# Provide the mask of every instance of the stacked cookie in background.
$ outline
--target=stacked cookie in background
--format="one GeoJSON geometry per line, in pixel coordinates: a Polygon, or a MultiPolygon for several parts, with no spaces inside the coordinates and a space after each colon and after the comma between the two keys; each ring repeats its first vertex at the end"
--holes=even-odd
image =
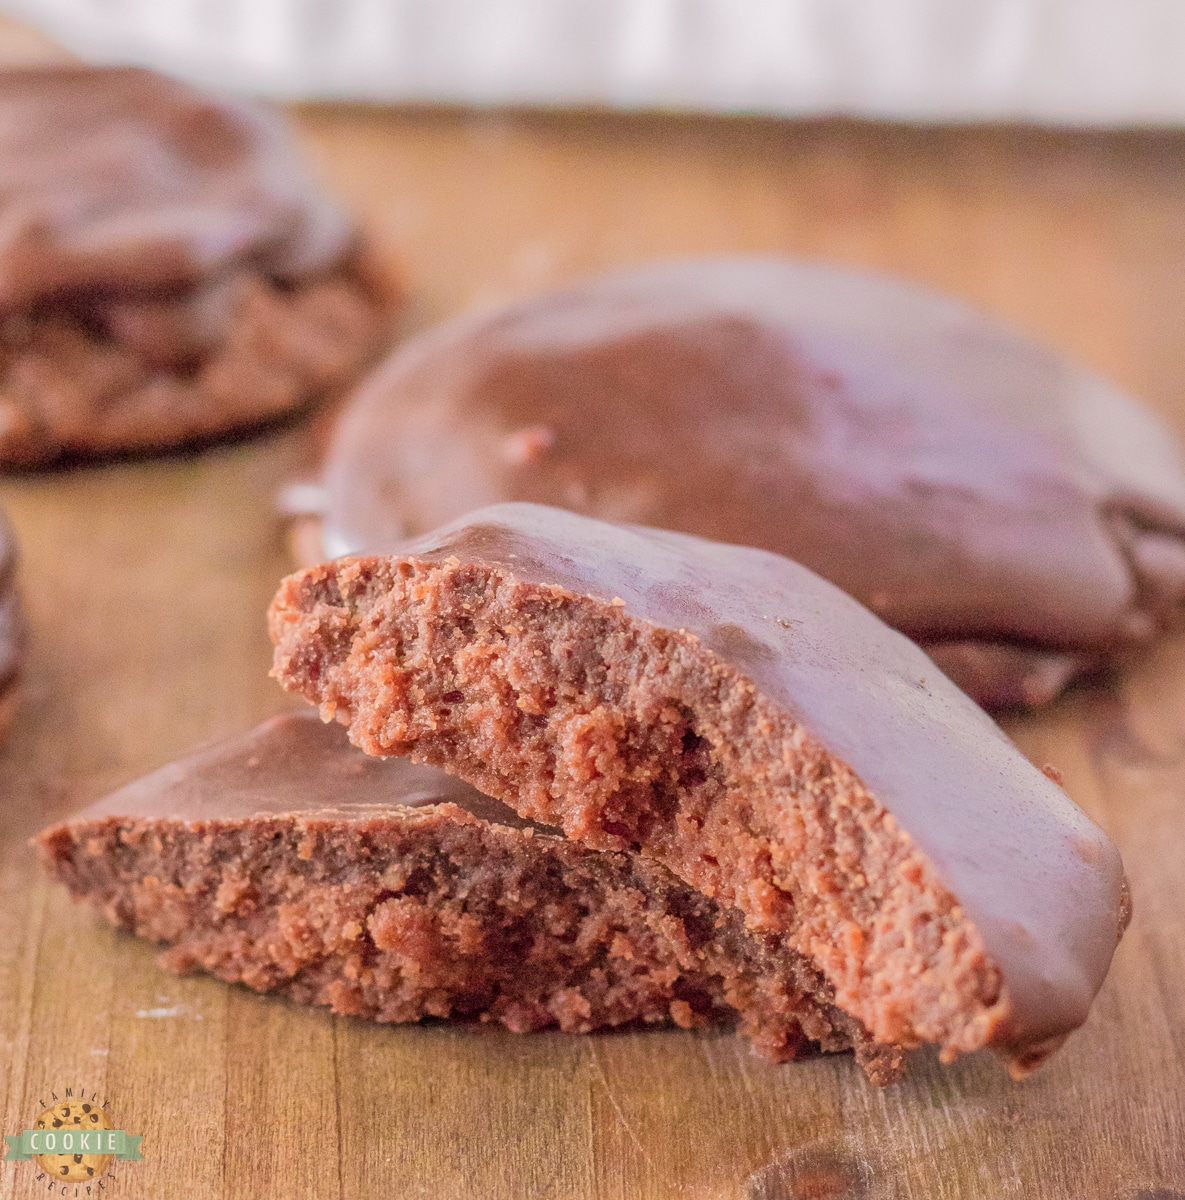
{"type": "Polygon", "coordinates": [[[395,292],[369,269],[357,230],[308,175],[285,124],[268,109],[207,94],[149,71],[54,65],[0,72],[0,159],[3,235],[0,239],[0,465],[29,466],[66,458],[164,449],[219,437],[283,417],[349,382],[387,338],[395,292]]]}
{"type": "MultiPolygon", "coordinates": [[[[941,670],[986,706],[1034,706],[1137,653],[1180,620],[1185,593],[1185,476],[1167,429],[1107,384],[957,303],[899,283],[823,266],[760,259],[674,263],[611,276],[438,327],[405,344],[360,387],[338,422],[300,544],[311,566],[282,584],[271,611],[276,677],[350,732],[291,716],[167,766],[40,835],[48,870],[115,924],[168,945],[162,962],[381,1022],[453,1017],[581,1032],[636,1023],[736,1023],[769,1058],[850,1049],[878,1084],[900,1075],[906,1050],[932,1042],[945,1057],[993,1047],[1019,1076],[1039,1065],[1084,1020],[1130,914],[1121,864],[1113,845],[941,670]]],[[[49,154],[30,172],[28,231],[13,239],[8,356],[12,463],[174,445],[256,425],[340,388],[385,336],[391,291],[372,279],[355,234],[296,167],[283,129],[255,109],[212,100],[151,74],[81,69],[13,76],[9,105],[71,128],[78,92],[116,132],[105,148],[78,142],[104,165],[70,187],[68,163],[49,154]]],[[[13,155],[37,156],[12,125],[13,155]]]]}
{"type": "MultiPolygon", "coordinates": [[[[350,383],[387,340],[400,289],[374,272],[357,229],[312,180],[281,117],[264,107],[218,97],[148,71],[60,65],[0,70],[0,468],[19,469],[176,448],[246,431],[292,414],[350,383]]],[[[11,527],[0,517],[0,731],[13,712],[24,631],[15,581],[16,546],[11,527]]]]}

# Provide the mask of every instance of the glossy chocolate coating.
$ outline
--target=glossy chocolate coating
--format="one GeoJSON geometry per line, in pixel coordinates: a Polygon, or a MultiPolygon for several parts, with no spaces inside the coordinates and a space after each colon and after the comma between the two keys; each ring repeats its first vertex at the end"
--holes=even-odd
{"type": "Polygon", "coordinates": [[[1057,785],[1027,761],[991,719],[941,674],[923,652],[841,591],[797,563],[769,553],[657,530],[610,525],[551,508],[520,503],[492,506],[405,546],[400,557],[497,569],[519,580],[624,604],[627,615],[662,627],[686,631],[741,674],[852,769],[925,855],[978,929],[988,952],[1001,969],[1012,1008],[1006,1043],[1018,1051],[1056,1039],[1080,1025],[1106,973],[1127,916],[1127,893],[1118,850],[1057,785]]]}
{"type": "MultiPolygon", "coordinates": [[[[1185,596],[1185,476],[1172,434],[1158,419],[1101,379],[960,302],[893,279],[824,265],[755,258],[666,263],[625,271],[448,324],[402,346],[360,391],[339,426],[326,461],[323,542],[328,555],[388,548],[482,505],[514,499],[551,504],[607,520],[645,524],[775,551],[807,564],[924,644],[980,643],[990,650],[966,671],[1003,703],[1028,654],[1035,699],[1047,699],[1068,678],[1178,619],[1185,596]]],[[[962,650],[946,656],[957,675],[962,650]]]]}
{"type": "Polygon", "coordinates": [[[76,294],[135,295],[194,287],[243,267],[279,279],[293,279],[326,269],[340,259],[353,238],[350,226],[303,170],[281,117],[257,105],[223,98],[145,70],[71,65],[11,69],[0,72],[0,316],[76,294]]]}
{"type": "Polygon", "coordinates": [[[81,820],[108,816],[177,819],[192,822],[242,819],[264,814],[297,815],[319,814],[364,819],[385,815],[398,808],[453,804],[493,824],[522,828],[531,825],[506,806],[440,770],[401,759],[372,759],[350,745],[344,728],[322,722],[315,713],[304,711],[276,716],[241,737],[207,747],[163,767],[115,791],[77,815],[81,820]]]}

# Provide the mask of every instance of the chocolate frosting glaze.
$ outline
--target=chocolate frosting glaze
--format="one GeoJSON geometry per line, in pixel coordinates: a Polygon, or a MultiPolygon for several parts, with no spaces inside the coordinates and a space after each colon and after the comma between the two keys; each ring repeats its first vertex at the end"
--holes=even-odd
{"type": "Polygon", "coordinates": [[[372,819],[405,807],[453,804],[492,824],[545,829],[521,818],[511,809],[441,770],[400,759],[375,759],[352,747],[342,726],[324,724],[313,711],[277,715],[241,737],[209,746],[163,767],[108,795],[72,818],[87,820],[107,816],[181,820],[191,823],[243,819],[266,814],[372,819]]]}
{"type": "Polygon", "coordinates": [[[978,929],[988,952],[1001,970],[1011,1007],[1007,1044],[1021,1049],[1057,1039],[1082,1024],[1106,973],[1129,912],[1126,885],[1118,850],[1060,788],[1025,759],[991,719],[940,673],[923,652],[837,588],[797,563],[773,554],[658,530],[610,525],[548,507],[513,503],[489,507],[405,546],[400,557],[492,567],[522,581],[625,604],[627,614],[662,627],[687,631],[747,678],[850,767],[922,851],[978,929]]]}
{"type": "Polygon", "coordinates": [[[245,266],[277,279],[294,279],[322,271],[341,259],[353,240],[352,228],[300,167],[294,144],[280,116],[259,106],[214,95],[142,69],[56,65],[0,70],[0,315],[30,309],[45,301],[96,290],[106,294],[138,294],[192,287],[245,266]]]}
{"type": "Polygon", "coordinates": [[[989,704],[1048,700],[1070,678],[1178,620],[1185,602],[1185,471],[1171,430],[1109,383],[963,303],[894,279],[825,265],[764,258],[667,262],[617,273],[444,325],[402,346],[359,392],[336,431],[325,465],[324,547],[328,555],[386,549],[485,504],[515,499],[551,504],[603,519],[651,525],[776,551],[820,572],[913,638],[937,647],[942,664],[989,704]]]}

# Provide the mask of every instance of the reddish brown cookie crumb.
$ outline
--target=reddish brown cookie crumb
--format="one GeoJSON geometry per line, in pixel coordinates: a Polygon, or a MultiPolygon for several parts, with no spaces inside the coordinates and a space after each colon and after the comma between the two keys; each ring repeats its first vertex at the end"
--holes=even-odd
{"type": "Polygon", "coordinates": [[[107,330],[98,331],[82,317],[61,307],[0,325],[0,463],[30,467],[60,457],[165,449],[254,427],[287,415],[347,383],[372,355],[390,320],[376,296],[345,273],[290,288],[251,275],[237,279],[223,319],[212,341],[167,366],[158,361],[166,355],[162,337],[151,353],[107,330]]]}

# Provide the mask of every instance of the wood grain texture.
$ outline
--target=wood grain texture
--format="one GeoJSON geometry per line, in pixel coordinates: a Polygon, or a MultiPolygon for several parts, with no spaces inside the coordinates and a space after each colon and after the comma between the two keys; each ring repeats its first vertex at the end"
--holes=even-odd
{"type": "MultiPolygon", "coordinates": [[[[1185,637],[1167,643],[1110,689],[1078,691],[1048,713],[1009,726],[1030,757],[1062,767],[1071,794],[1119,841],[1132,882],[1137,914],[1086,1029],[1030,1081],[1015,1085],[989,1056],[943,1068],[923,1053],[903,1084],[878,1092],[846,1058],[771,1068],[730,1035],[659,1031],[584,1038],[433,1027],[381,1028],[294,1007],[204,978],[174,979],[155,968],[153,948],[111,932],[40,880],[25,838],[43,823],[204,741],[243,730],[289,702],[271,681],[262,611],[288,563],[270,497],[310,453],[307,425],[191,456],[0,480],[0,498],[19,530],[33,635],[24,706],[0,764],[0,1112],[4,1133],[25,1127],[48,1089],[83,1085],[108,1097],[119,1125],[144,1136],[144,1163],[115,1165],[112,1197],[401,1197],[724,1198],[728,1200],[1185,1200],[1185,637]]],[[[389,265],[399,264],[415,296],[411,326],[617,264],[674,254],[770,249],[883,267],[963,295],[1104,370],[1185,428],[1185,137],[1169,134],[1068,135],[1005,129],[955,131],[747,121],[309,109],[295,115],[324,178],[359,212],[389,265]]],[[[29,1163],[2,1165],[0,1198],[43,1195],[29,1163]]]]}

